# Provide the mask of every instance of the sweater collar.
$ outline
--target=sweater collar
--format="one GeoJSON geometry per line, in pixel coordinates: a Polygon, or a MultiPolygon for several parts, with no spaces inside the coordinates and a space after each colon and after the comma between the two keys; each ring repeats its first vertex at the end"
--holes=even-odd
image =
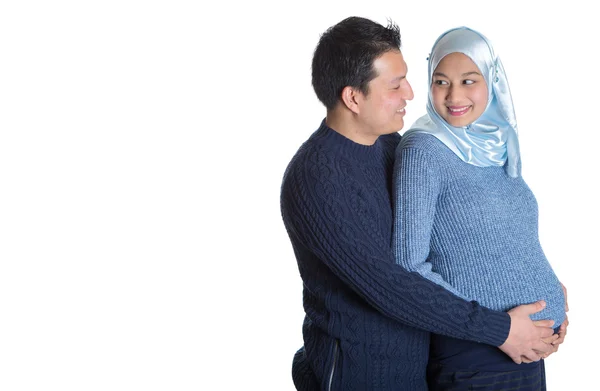
{"type": "Polygon", "coordinates": [[[350,157],[365,163],[372,162],[378,162],[383,155],[384,151],[383,152],[381,137],[372,145],[365,145],[357,143],[344,136],[326,125],[325,119],[323,119],[320,126],[314,134],[313,139],[318,140],[323,145],[337,153],[350,157]]]}

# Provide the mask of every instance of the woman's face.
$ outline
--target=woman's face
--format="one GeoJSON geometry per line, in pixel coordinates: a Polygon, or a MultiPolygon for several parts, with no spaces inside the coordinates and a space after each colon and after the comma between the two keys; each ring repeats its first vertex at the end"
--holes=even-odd
{"type": "Polygon", "coordinates": [[[449,124],[455,127],[463,127],[472,123],[483,114],[487,105],[488,92],[485,80],[475,63],[466,55],[456,52],[447,55],[442,59],[433,73],[431,90],[433,105],[437,113],[449,124]]]}

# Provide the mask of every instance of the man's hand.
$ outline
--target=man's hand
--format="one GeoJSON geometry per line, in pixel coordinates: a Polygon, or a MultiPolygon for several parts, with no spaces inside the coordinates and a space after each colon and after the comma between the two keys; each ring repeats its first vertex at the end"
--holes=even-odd
{"type": "MultiPolygon", "coordinates": [[[[564,322],[561,325],[557,334],[555,334],[551,337],[542,339],[544,342],[552,345],[552,351],[541,355],[544,360],[553,353],[558,352],[559,345],[563,343],[567,332],[567,327],[569,323],[567,315],[564,322]]],[[[524,359],[523,362],[527,362],[524,359]]]]}
{"type": "Polygon", "coordinates": [[[562,344],[564,341],[565,337],[567,333],[567,327],[569,324],[568,316],[565,316],[565,320],[564,321],[561,325],[558,332],[558,338],[554,341],[551,343],[556,346],[556,352],[558,349],[558,345],[562,344]]]}
{"type": "Polygon", "coordinates": [[[554,349],[552,343],[547,343],[542,340],[544,338],[551,338],[552,342],[558,338],[558,335],[553,335],[553,331],[552,326],[555,322],[550,320],[545,320],[533,322],[528,316],[544,309],[547,304],[543,301],[539,301],[535,303],[518,306],[508,311],[511,318],[511,324],[508,338],[499,348],[506,354],[516,363],[538,361],[544,354],[551,353],[554,349]]]}
{"type": "MultiPolygon", "coordinates": [[[[543,359],[547,358],[551,354],[558,351],[559,345],[563,343],[567,332],[567,327],[569,324],[568,316],[565,316],[565,320],[561,325],[558,332],[558,337],[553,341],[547,341],[550,339],[544,339],[544,342],[552,344],[554,348],[553,351],[542,356],[543,359]]],[[[565,298],[565,312],[569,311],[567,296],[567,290],[565,286],[561,283],[565,298]]]]}

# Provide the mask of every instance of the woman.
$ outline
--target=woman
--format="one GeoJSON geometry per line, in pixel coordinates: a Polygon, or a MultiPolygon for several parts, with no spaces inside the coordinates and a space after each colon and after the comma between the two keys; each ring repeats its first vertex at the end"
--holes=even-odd
{"type": "MultiPolygon", "coordinates": [[[[490,308],[504,311],[521,304],[544,300],[548,305],[532,319],[553,319],[557,328],[565,319],[565,299],[561,285],[542,251],[538,237],[538,210],[535,198],[521,176],[521,167],[516,120],[509,88],[503,66],[488,40],[481,34],[463,26],[442,34],[434,44],[429,60],[429,94],[426,113],[404,135],[396,152],[394,180],[395,219],[393,244],[397,262],[406,268],[419,273],[458,295],[490,308]]],[[[465,389],[490,390],[545,390],[544,361],[518,365],[496,348],[483,344],[432,335],[428,379],[430,390],[465,389]]]]}

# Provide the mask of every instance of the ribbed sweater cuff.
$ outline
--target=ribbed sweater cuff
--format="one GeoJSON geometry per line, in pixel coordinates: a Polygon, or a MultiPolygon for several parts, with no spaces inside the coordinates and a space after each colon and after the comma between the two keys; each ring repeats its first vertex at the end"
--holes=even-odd
{"type": "Polygon", "coordinates": [[[486,311],[485,316],[487,323],[484,334],[484,338],[481,342],[497,347],[503,344],[509,336],[511,322],[508,313],[485,309],[486,311]]]}

